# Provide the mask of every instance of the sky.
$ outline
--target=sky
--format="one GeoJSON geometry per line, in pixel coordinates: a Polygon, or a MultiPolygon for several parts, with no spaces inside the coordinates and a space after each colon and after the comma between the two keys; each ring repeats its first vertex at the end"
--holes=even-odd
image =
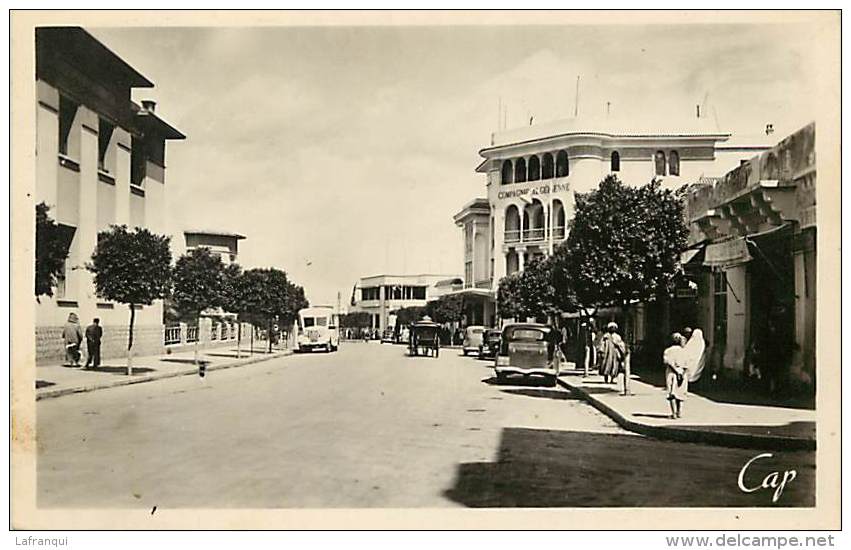
{"type": "Polygon", "coordinates": [[[677,122],[694,116],[696,103],[704,104],[722,130],[736,135],[759,134],[768,122],[774,124],[778,140],[813,119],[814,77],[808,33],[789,25],[758,25],[602,26],[146,28],[86,28],[97,38],[156,84],[156,88],[134,90],[133,100],[155,99],[158,114],[186,134],[187,140],[168,143],[166,183],[171,233],[179,236],[185,228],[235,231],[248,237],[240,243],[239,262],[244,267],[278,267],[304,288],[312,304],[334,304],[339,291],[345,305],[358,278],[374,274],[463,273],[463,240],[451,217],[469,200],[485,194],[485,176],[474,171],[499,122],[499,103],[507,106],[509,127],[548,122],[574,115],[576,80],[580,75],[579,114],[601,114],[607,103],[618,116],[659,123],[676,131],[677,122]]]}

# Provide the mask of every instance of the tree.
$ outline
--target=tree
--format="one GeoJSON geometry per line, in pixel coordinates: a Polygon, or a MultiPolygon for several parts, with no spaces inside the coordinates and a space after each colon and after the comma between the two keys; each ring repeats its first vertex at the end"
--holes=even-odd
{"type": "Polygon", "coordinates": [[[294,319],[299,309],[308,306],[302,289],[291,284],[288,280],[285,272],[274,268],[255,268],[244,272],[239,279],[237,291],[239,314],[248,318],[253,322],[266,324],[271,335],[272,324],[276,316],[280,319],[294,319]]]}
{"type": "Polygon", "coordinates": [[[632,301],[652,301],[669,294],[679,267],[679,253],[685,247],[688,231],[684,221],[683,203],[673,191],[661,189],[658,179],[642,187],[628,187],[612,175],[602,181],[597,190],[576,196],[575,214],[567,241],[557,252],[554,262],[557,273],[556,280],[570,280],[578,302],[586,306],[627,306],[632,301]]]}
{"type": "Polygon", "coordinates": [[[425,312],[434,322],[441,323],[451,323],[460,322],[463,314],[463,309],[464,303],[462,297],[457,295],[444,295],[437,299],[427,303],[425,307],[425,312]]]}
{"type": "Polygon", "coordinates": [[[220,273],[220,306],[226,313],[237,314],[237,358],[241,358],[241,336],[242,320],[239,315],[240,310],[239,306],[240,302],[239,289],[239,281],[242,275],[242,268],[237,263],[231,263],[224,266],[220,273]]]}
{"type": "MultiPolygon", "coordinates": [[[[224,302],[224,295],[222,284],[224,266],[220,257],[212,254],[207,247],[198,247],[181,256],[175,264],[173,272],[173,288],[172,297],[174,305],[182,318],[191,318],[197,323],[201,314],[204,310],[222,306],[224,302]]],[[[198,342],[200,338],[196,338],[194,349],[194,361],[198,364],[198,342]]]]}
{"type": "Polygon", "coordinates": [[[351,312],[341,316],[341,327],[346,328],[356,328],[363,329],[371,326],[372,318],[371,314],[368,312],[359,311],[357,312],[351,312]]]}
{"type": "Polygon", "coordinates": [[[505,277],[500,282],[497,295],[499,313],[501,317],[524,319],[528,317],[543,319],[555,314],[558,309],[556,291],[553,282],[552,259],[539,257],[531,260],[522,272],[518,272],[505,277]]]}
{"type": "Polygon", "coordinates": [[[136,308],[141,305],[151,305],[154,300],[161,299],[169,294],[171,279],[171,266],[170,237],[152,233],[146,229],[138,227],[131,231],[124,225],[114,226],[108,230],[99,233],[97,246],[87,267],[94,275],[94,283],[97,295],[104,299],[129,305],[130,313],[128,347],[128,375],[132,373],[132,355],[135,315],[136,308]]]}
{"type": "Polygon", "coordinates": [[[36,299],[44,295],[53,297],[53,288],[58,285],[58,279],[62,274],[68,254],[68,243],[60,226],[49,216],[49,207],[43,202],[36,205],[36,239],[35,262],[35,293],[36,299]]]}
{"type": "Polygon", "coordinates": [[[396,322],[397,326],[402,326],[409,325],[416,321],[420,320],[426,313],[426,308],[422,306],[412,306],[408,307],[404,307],[399,309],[394,312],[396,316],[396,322]]]}

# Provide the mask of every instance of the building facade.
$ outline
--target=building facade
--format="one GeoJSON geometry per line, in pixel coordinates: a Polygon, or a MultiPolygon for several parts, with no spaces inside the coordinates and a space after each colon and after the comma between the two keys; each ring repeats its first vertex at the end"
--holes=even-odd
{"type": "MultiPolygon", "coordinates": [[[[37,362],[60,361],[65,354],[60,332],[70,312],[77,313],[84,326],[98,316],[104,329],[103,358],[121,356],[126,350],[129,314],[126,306],[97,298],[92,275],[84,268],[96,246],[98,233],[115,224],[147,228],[155,233],[166,234],[165,150],[167,141],[185,139],[184,135],[157,115],[155,102],[143,101],[141,107],[131,100],[131,89],[154,87],[151,82],[83,29],[68,26],[36,29],[36,203],[45,202],[50,208],[50,215],[64,231],[68,253],[64,271],[53,297],[42,296],[36,305],[37,362]]],[[[163,304],[156,302],[149,306],[137,306],[134,348],[137,354],[156,353],[163,349],[163,304]]]]}
{"type": "Polygon", "coordinates": [[[674,189],[709,174],[722,173],[766,146],[728,143],[732,135],[716,130],[707,119],[698,117],[678,128],[647,130],[610,120],[591,120],[575,119],[499,132],[492,135],[491,145],[479,151],[483,161],[475,171],[485,175],[486,195],[467,204],[453,218],[463,232],[466,295],[480,314],[471,314],[488,325],[496,322],[495,295],[501,278],[524,269],[525,264],[537,256],[551,255],[555,247],[567,237],[568,223],[573,214],[575,194],[592,191],[608,174],[613,174],[626,184],[641,185],[660,177],[664,187],[674,189]]]}
{"type": "Polygon", "coordinates": [[[460,279],[457,275],[422,274],[418,275],[378,275],[361,278],[355,289],[355,300],[350,311],[370,313],[372,319],[371,328],[381,330],[393,325],[393,312],[405,307],[423,307],[429,301],[437,298],[457,288],[455,281],[460,279]]]}
{"type": "Polygon", "coordinates": [[[238,254],[238,242],[247,238],[243,235],[230,232],[199,230],[185,230],[183,235],[185,244],[185,250],[188,252],[197,248],[202,247],[208,248],[214,255],[218,255],[226,266],[237,262],[238,254]]]}
{"type": "Polygon", "coordinates": [[[716,372],[731,378],[750,375],[814,387],[816,368],[816,183],[815,124],[810,124],[787,137],[769,150],[748,160],[719,179],[694,185],[688,195],[687,208],[691,247],[683,257],[686,272],[697,288],[692,307],[678,308],[692,313],[695,325],[711,328],[705,331],[710,351],[710,367],[716,372]],[[756,373],[757,369],[774,371],[756,373]]]}

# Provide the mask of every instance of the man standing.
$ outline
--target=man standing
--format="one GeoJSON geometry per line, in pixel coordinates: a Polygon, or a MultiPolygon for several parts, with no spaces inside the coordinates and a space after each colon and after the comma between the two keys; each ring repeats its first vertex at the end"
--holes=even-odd
{"type": "Polygon", "coordinates": [[[91,363],[96,370],[100,365],[100,349],[103,330],[99,323],[99,318],[94,318],[93,323],[88,326],[85,331],[85,335],[87,343],[88,357],[85,366],[87,369],[91,363]]]}
{"type": "Polygon", "coordinates": [[[609,322],[606,328],[606,332],[602,336],[598,344],[599,360],[599,372],[603,375],[605,383],[613,383],[621,372],[624,372],[624,365],[626,354],[626,344],[617,332],[619,326],[614,322],[609,322]]]}

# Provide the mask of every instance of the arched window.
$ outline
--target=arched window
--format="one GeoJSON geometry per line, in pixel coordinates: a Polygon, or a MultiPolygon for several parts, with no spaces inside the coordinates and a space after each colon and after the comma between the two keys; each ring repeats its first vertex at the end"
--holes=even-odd
{"type": "Polygon", "coordinates": [[[520,211],[514,204],[509,204],[505,211],[505,234],[502,242],[511,243],[515,243],[520,241],[520,211]]]}
{"type": "Polygon", "coordinates": [[[513,182],[513,168],[511,160],[505,160],[502,165],[501,172],[501,184],[509,184],[513,182]]]}
{"type": "Polygon", "coordinates": [[[515,161],[514,182],[517,183],[525,182],[527,174],[525,158],[521,157],[515,161]]]}
{"type": "Polygon", "coordinates": [[[611,154],[611,167],[610,172],[620,172],[620,157],[618,151],[613,151],[611,154]]]}
{"type": "Polygon", "coordinates": [[[542,160],[542,179],[552,179],[554,175],[554,167],[553,156],[549,153],[544,153],[542,160]]]}
{"type": "Polygon", "coordinates": [[[534,155],[530,157],[528,165],[528,181],[537,181],[541,179],[540,162],[537,156],[534,155]]]}
{"type": "Polygon", "coordinates": [[[556,177],[564,177],[569,175],[569,164],[567,152],[562,150],[558,152],[556,159],[556,177]]]}
{"type": "Polygon", "coordinates": [[[673,176],[680,176],[679,161],[679,156],[677,151],[671,151],[669,158],[669,174],[673,176]]]}
{"type": "Polygon", "coordinates": [[[553,213],[552,225],[553,239],[564,239],[566,230],[566,219],[564,206],[560,199],[554,199],[552,205],[553,213]]]}
{"type": "Polygon", "coordinates": [[[666,157],[664,151],[657,151],[655,154],[655,174],[658,176],[662,176],[666,175],[666,157]]]}

